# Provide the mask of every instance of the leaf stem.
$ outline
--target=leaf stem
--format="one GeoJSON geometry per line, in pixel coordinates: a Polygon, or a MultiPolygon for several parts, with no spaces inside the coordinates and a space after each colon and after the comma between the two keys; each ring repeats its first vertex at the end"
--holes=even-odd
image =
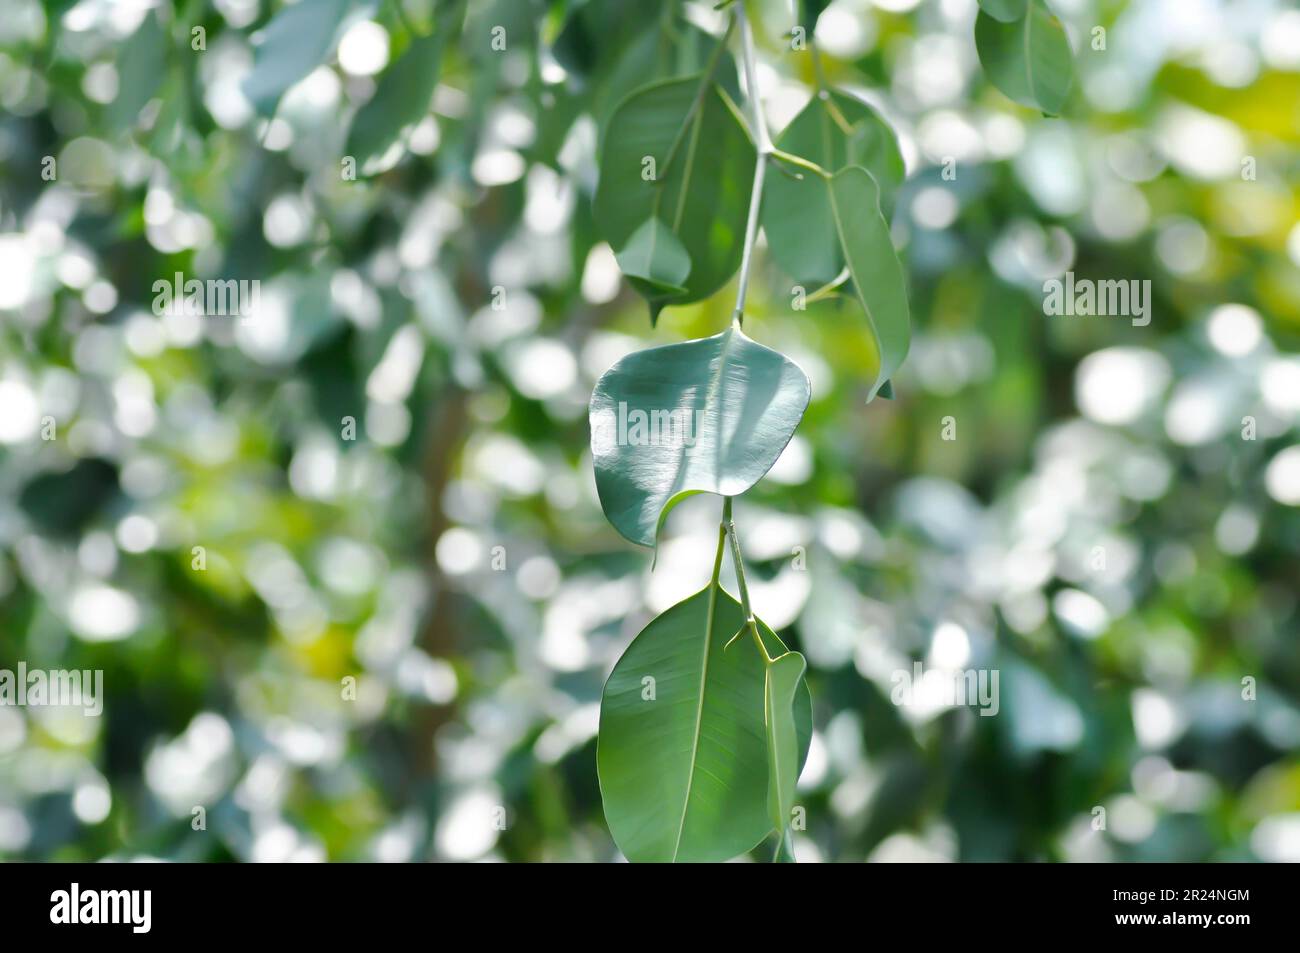
{"type": "Polygon", "coordinates": [[[752,610],[739,543],[732,514],[732,497],[724,497],[723,520],[726,535],[730,540],[732,557],[739,591],[742,611],[745,617],[745,621],[742,632],[747,630],[751,635],[763,659],[769,664],[773,661],[766,648],[759,633],[755,616],[752,610]]]}
{"type": "Polygon", "coordinates": [[[756,73],[753,38],[743,1],[734,5],[734,22],[739,24],[747,95],[752,109],[757,152],[756,163],[741,262],[736,302],[733,314],[733,324],[742,325],[754,249],[758,228],[764,177],[768,156],[772,154],[772,147],[761,105],[756,73]]]}

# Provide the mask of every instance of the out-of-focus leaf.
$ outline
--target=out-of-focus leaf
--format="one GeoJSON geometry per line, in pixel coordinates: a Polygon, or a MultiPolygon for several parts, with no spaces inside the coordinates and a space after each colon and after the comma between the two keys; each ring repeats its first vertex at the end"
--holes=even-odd
{"type": "Polygon", "coordinates": [[[150,10],[137,30],[123,45],[118,62],[118,94],[108,109],[109,121],[115,129],[124,129],[134,124],[141,110],[156,93],[166,74],[166,46],[168,38],[160,26],[155,12],[150,10]]]}
{"type": "Polygon", "coordinates": [[[265,28],[260,41],[256,44],[254,68],[243,82],[244,93],[260,115],[269,116],[273,114],[283,93],[327,60],[339,40],[346,17],[353,8],[353,0],[301,0],[295,4],[282,8],[265,28]]]}
{"type": "Polygon", "coordinates": [[[978,0],[980,9],[1000,22],[1009,23],[1020,19],[1025,15],[1029,0],[978,0]]]}
{"type": "Polygon", "coordinates": [[[1043,0],[1031,0],[1023,17],[1010,22],[1003,22],[982,9],[977,18],[975,32],[977,52],[983,69],[990,82],[1013,101],[1051,115],[1059,114],[1066,101],[1073,79],[1072,54],[1061,23],[1046,7],[1043,0]]]}
{"type": "Polygon", "coordinates": [[[406,139],[410,132],[428,113],[438,78],[445,33],[441,30],[434,35],[414,38],[403,54],[383,75],[373,96],[356,114],[348,135],[346,154],[355,158],[359,174],[369,176],[381,173],[395,165],[402,155],[406,139]]]}

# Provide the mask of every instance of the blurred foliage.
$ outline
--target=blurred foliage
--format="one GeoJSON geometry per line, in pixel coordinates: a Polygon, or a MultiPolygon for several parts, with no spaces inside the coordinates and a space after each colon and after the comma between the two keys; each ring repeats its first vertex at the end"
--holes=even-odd
{"type": "MultiPolygon", "coordinates": [[[[707,581],[718,500],[701,495],[673,511],[658,571],[603,520],[594,492],[585,411],[595,377],[631,349],[715,333],[730,319],[730,293],[664,312],[655,329],[591,226],[596,146],[612,105],[649,77],[690,72],[720,21],[709,3],[655,5],[629,0],[316,1],[296,30],[267,28],[284,6],[275,0],[6,0],[0,38],[0,667],[103,669],[105,713],[0,706],[0,856],[18,859],[615,859],[595,781],[594,733],[601,682],[641,624],[707,581]],[[260,280],[260,305],[250,318],[158,313],[154,282],[184,278],[260,280]],[[346,177],[349,130],[381,92],[353,146],[385,171],[346,177]],[[410,102],[433,82],[406,51],[438,52],[441,68],[427,109],[410,102]],[[702,30],[699,49],[668,57],[662,31],[702,30]]],[[[809,659],[815,733],[799,796],[809,821],[795,848],[806,859],[1117,860],[1300,859],[1300,357],[1300,14],[1287,2],[1048,0],[1071,36],[1077,79],[1060,120],[1014,105],[982,79],[973,44],[975,0],[834,0],[816,30],[829,80],[866,96],[898,130],[908,175],[897,196],[892,230],[909,267],[915,339],[892,400],[862,404],[860,330],[831,310],[794,311],[788,282],[760,259],[746,332],[796,359],[813,381],[813,403],[789,451],[737,509],[757,612],[809,659]],[[1000,712],[891,704],[892,675],[913,662],[1000,672],[1000,712]],[[1043,314],[1043,281],[1070,270],[1080,278],[1150,280],[1151,322],[1043,314]]],[[[798,113],[815,75],[810,55],[789,49],[792,8],[753,2],[774,131],[798,113]]]]}

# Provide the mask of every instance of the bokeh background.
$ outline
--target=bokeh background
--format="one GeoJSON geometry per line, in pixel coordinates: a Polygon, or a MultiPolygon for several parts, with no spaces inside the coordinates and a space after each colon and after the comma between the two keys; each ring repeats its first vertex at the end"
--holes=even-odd
{"type": "MultiPolygon", "coordinates": [[[[244,93],[258,32],[282,6],[277,0],[6,0],[0,23],[0,667],[103,669],[105,714],[0,706],[0,856],[12,859],[337,860],[618,860],[600,808],[594,752],[601,683],[643,623],[708,580],[719,502],[701,495],[674,511],[656,568],[604,521],[594,492],[585,408],[595,379],[623,353],[725,328],[733,292],[649,320],[590,225],[598,126],[617,97],[648,77],[624,67],[639,24],[555,50],[574,1],[470,0],[427,111],[382,174],[349,181],[340,172],[350,122],[391,61],[456,3],[343,3],[350,26],[286,93],[269,122],[244,93]],[[155,314],[153,282],[176,274],[262,281],[253,319],[155,314]],[[490,49],[492,27],[505,26],[506,51],[490,49]]],[[[915,339],[893,400],[866,404],[853,368],[861,329],[836,310],[792,311],[789,281],[760,259],[745,330],[796,359],[814,382],[811,408],[786,454],[736,509],[757,611],[809,658],[816,734],[799,793],[809,823],[795,841],[800,860],[1300,860],[1300,224],[1300,10],[1286,0],[1051,0],[1076,49],[1076,88],[1061,120],[1012,105],[981,77],[972,37],[976,0],[834,0],[816,34],[831,80],[870,98],[896,126],[909,171],[892,223],[910,274],[915,339]],[[1044,316],[1042,282],[1069,269],[1084,278],[1150,280],[1153,320],[1044,316]],[[1000,671],[1000,713],[890,702],[892,672],[925,665],[1000,671]]],[[[789,4],[755,2],[763,100],[777,130],[810,95],[811,59],[788,49],[789,4]]],[[[720,15],[698,2],[689,18],[715,29],[720,15]]]]}

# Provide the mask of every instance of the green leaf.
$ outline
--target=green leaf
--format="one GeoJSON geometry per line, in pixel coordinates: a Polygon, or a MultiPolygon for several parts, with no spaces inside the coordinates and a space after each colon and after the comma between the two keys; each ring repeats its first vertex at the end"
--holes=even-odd
{"type": "Polygon", "coordinates": [[[905,358],[910,344],[909,310],[904,272],[893,246],[889,228],[879,208],[879,188],[866,169],[850,165],[825,181],[829,193],[835,232],[851,276],[855,299],[866,315],[874,353],[871,363],[868,401],[881,391],[905,358]]]}
{"type": "MultiPolygon", "coordinates": [[[[725,641],[745,622],[740,605],[715,582],[657,617],[636,637],[615,666],[603,689],[597,747],[597,768],[605,815],[614,839],[626,857],[633,862],[713,862],[731,859],[755,847],[773,828],[767,807],[767,768],[765,712],[765,661],[752,639],[741,640],[724,650],[725,641]]],[[[805,684],[796,691],[793,705],[799,767],[806,755],[811,734],[811,703],[805,684]]],[[[762,622],[757,625],[768,655],[786,655],[785,646],[762,622]]]]}
{"type": "Polygon", "coordinates": [[[978,0],[980,9],[1000,22],[1008,23],[1018,20],[1025,15],[1029,0],[978,0]]]}
{"type": "Polygon", "coordinates": [[[774,829],[783,840],[791,819],[796,787],[802,763],[799,753],[795,711],[797,692],[803,682],[806,665],[804,657],[796,652],[788,652],[773,659],[765,664],[765,719],[768,754],[768,810],[774,829]]]}
{"type": "Polygon", "coordinates": [[[816,24],[821,14],[830,4],[830,0],[800,0],[800,8],[801,12],[800,23],[805,28],[807,36],[811,38],[815,32],[816,24]]]}
{"type": "Polygon", "coordinates": [[[264,29],[260,42],[256,46],[254,67],[243,83],[243,91],[260,115],[267,116],[273,115],[281,97],[287,89],[307,76],[330,56],[341,35],[345,18],[352,6],[352,0],[301,0],[295,4],[282,8],[264,29]]]}
{"type": "Polygon", "coordinates": [[[358,172],[365,177],[388,171],[401,158],[408,134],[428,113],[438,79],[445,32],[441,30],[434,35],[415,38],[398,60],[391,65],[380,79],[374,95],[355,115],[348,135],[346,154],[356,159],[358,172]]]}
{"type": "Polygon", "coordinates": [[[108,109],[108,118],[113,127],[120,130],[134,125],[142,109],[156,94],[166,75],[166,52],[167,38],[158,21],[156,12],[150,10],[137,30],[122,47],[117,66],[119,78],[118,94],[108,109]]]}
{"type": "MultiPolygon", "coordinates": [[[[644,86],[663,80],[698,76],[720,39],[683,20],[678,18],[655,30],[642,32],[635,40],[626,46],[593,83],[593,113],[602,131],[607,128],[609,117],[628,95],[644,86]]],[[[736,102],[740,100],[738,73],[734,59],[728,51],[722,50],[712,79],[736,102]]]]}
{"type": "Polygon", "coordinates": [[[620,268],[638,291],[650,301],[652,309],[652,324],[657,314],[656,304],[682,292],[684,283],[690,271],[691,263],[688,254],[678,239],[659,218],[651,218],[633,233],[627,244],[616,256],[620,268]]]}
{"type": "Polygon", "coordinates": [[[983,70],[992,84],[1012,100],[1050,115],[1058,115],[1066,101],[1073,79],[1072,54],[1061,23],[1046,7],[1042,0],[1031,0],[1025,15],[1011,22],[1001,22],[983,9],[978,16],[975,29],[976,47],[983,70]]]}
{"type": "MultiPolygon", "coordinates": [[[[831,174],[851,165],[864,166],[882,188],[881,206],[887,217],[892,210],[895,192],[905,176],[905,167],[892,129],[869,104],[849,94],[834,91],[825,96],[814,96],[778,137],[777,148],[809,160],[831,174]]],[[[795,280],[814,288],[830,283],[846,266],[836,235],[827,190],[816,174],[804,171],[801,180],[777,173],[766,176],[762,220],[773,260],[795,280]]]]}
{"type": "Polygon", "coordinates": [[[597,381],[590,405],[590,428],[597,488],[605,516],[624,537],[641,545],[654,546],[659,527],[674,504],[699,491],[734,496],[748,490],[769,470],[791,438],[807,406],[811,387],[805,374],[788,358],[755,342],[733,327],[719,335],[635,352],[619,361],[597,381]]]}
{"type": "Polygon", "coordinates": [[[604,133],[599,182],[592,212],[598,230],[614,249],[622,249],[647,219],[661,218],[689,255],[691,269],[682,292],[668,298],[664,303],[681,304],[706,298],[724,285],[739,266],[755,159],[755,149],[734,107],[716,85],[695,77],[652,84],[633,93],[615,110],[604,133]]]}

